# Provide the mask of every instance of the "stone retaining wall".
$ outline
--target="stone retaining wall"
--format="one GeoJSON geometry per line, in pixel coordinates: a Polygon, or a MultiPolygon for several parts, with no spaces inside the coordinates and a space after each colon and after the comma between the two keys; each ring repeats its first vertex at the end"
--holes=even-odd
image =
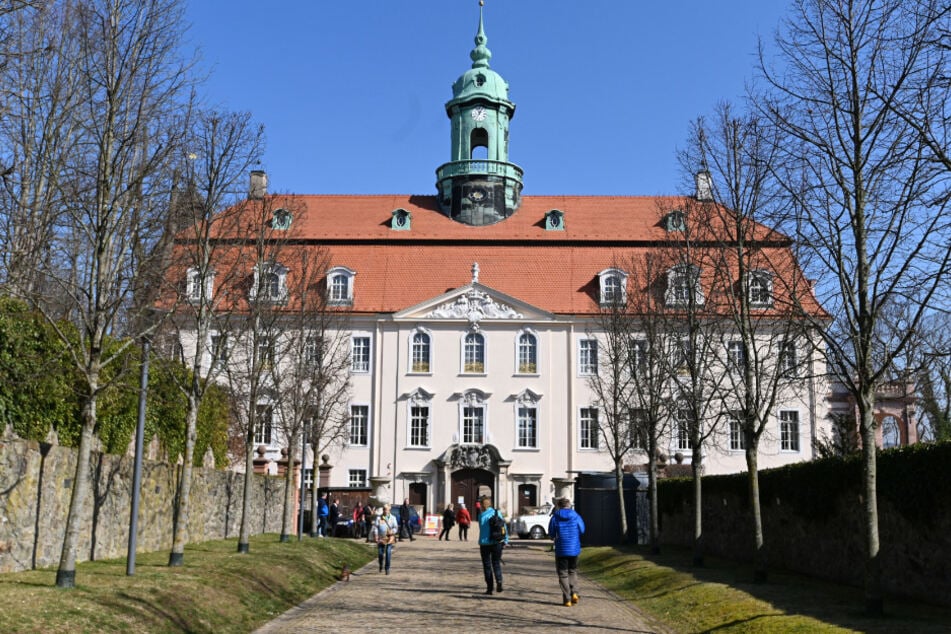
{"type": "MultiPolygon", "coordinates": [[[[0,573],[58,566],[76,467],[76,449],[12,438],[0,439],[0,573]]],[[[93,452],[91,474],[92,484],[78,549],[78,561],[125,557],[127,553],[134,458],[93,452]]],[[[240,528],[244,474],[204,467],[194,469],[188,530],[189,542],[236,537],[240,528]]],[[[180,466],[144,460],[138,519],[137,552],[171,549],[174,500],[180,466]]],[[[281,477],[253,475],[251,534],[281,531],[284,481],[281,477]]]]}

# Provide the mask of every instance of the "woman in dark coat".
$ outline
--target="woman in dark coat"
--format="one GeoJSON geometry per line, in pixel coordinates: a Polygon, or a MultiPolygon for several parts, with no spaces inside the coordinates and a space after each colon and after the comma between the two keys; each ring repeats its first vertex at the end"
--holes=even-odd
{"type": "Polygon", "coordinates": [[[447,504],[447,507],[443,514],[443,527],[438,539],[442,540],[444,535],[448,542],[449,540],[449,533],[455,522],[455,515],[453,503],[447,504]]]}

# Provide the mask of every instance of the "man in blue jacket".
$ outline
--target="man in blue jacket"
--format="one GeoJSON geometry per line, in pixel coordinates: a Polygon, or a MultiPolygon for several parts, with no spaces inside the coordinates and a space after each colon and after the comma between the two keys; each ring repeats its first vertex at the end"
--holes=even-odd
{"type": "Polygon", "coordinates": [[[317,511],[318,523],[318,536],[322,538],[326,536],[328,528],[329,508],[327,501],[327,493],[322,493],[318,499],[318,507],[317,511]]]}
{"type": "Polygon", "coordinates": [[[585,525],[581,516],[572,509],[569,498],[562,498],[557,501],[558,510],[553,514],[548,526],[548,534],[553,538],[556,557],[556,568],[565,606],[570,607],[578,603],[579,599],[577,592],[577,573],[578,557],[581,551],[581,536],[585,531],[585,525]]]}

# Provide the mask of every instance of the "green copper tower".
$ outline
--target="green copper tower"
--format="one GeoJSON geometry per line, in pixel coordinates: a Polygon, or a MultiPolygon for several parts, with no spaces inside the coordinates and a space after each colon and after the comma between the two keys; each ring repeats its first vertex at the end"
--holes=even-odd
{"type": "Polygon", "coordinates": [[[452,86],[453,98],[446,103],[446,111],[451,123],[451,161],[441,166],[436,170],[440,209],[447,215],[461,223],[478,226],[493,224],[510,216],[519,206],[522,187],[522,169],[508,160],[509,126],[515,110],[515,104],[508,100],[508,85],[499,74],[489,68],[490,51],[486,46],[482,8],[480,1],[480,20],[474,48],[470,54],[472,65],[452,86]]]}

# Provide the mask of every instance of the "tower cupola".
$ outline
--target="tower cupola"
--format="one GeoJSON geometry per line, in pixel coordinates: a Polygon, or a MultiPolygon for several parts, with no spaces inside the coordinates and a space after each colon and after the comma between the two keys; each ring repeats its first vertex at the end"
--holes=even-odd
{"type": "Polygon", "coordinates": [[[474,48],[470,54],[472,65],[452,86],[453,98],[446,103],[446,111],[451,123],[451,161],[437,168],[437,184],[441,211],[455,220],[469,225],[486,225],[498,222],[511,215],[519,206],[522,187],[522,169],[508,161],[509,126],[515,110],[515,104],[508,100],[508,85],[501,76],[489,67],[491,53],[487,46],[482,7],[484,3],[480,1],[480,17],[474,48]]]}

